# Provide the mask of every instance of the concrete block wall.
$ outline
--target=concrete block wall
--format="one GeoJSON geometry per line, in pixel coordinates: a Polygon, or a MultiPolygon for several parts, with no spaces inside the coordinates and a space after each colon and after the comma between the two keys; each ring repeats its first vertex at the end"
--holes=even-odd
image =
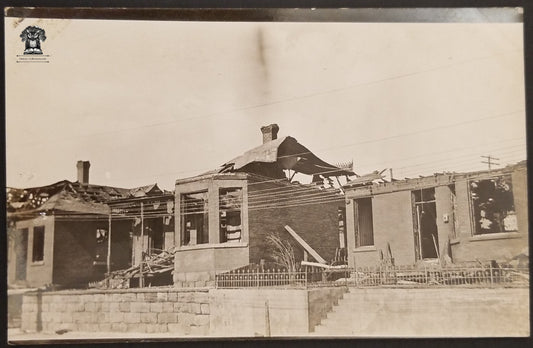
{"type": "Polygon", "coordinates": [[[8,320],[7,322],[8,328],[20,327],[21,323],[22,303],[23,296],[23,292],[16,292],[12,293],[8,292],[7,297],[7,302],[8,308],[7,312],[8,316],[8,320]]]}
{"type": "Polygon", "coordinates": [[[298,289],[184,289],[166,288],[115,290],[99,291],[95,290],[77,291],[35,292],[23,296],[21,330],[29,332],[52,332],[63,329],[81,332],[125,332],[148,333],[171,333],[175,335],[252,337],[257,336],[291,336],[310,333],[345,293],[347,288],[298,289]]]}
{"type": "Polygon", "coordinates": [[[312,332],[314,328],[333,306],[346,292],[347,288],[321,288],[308,290],[304,289],[211,289],[210,293],[212,301],[210,316],[210,327],[212,336],[250,337],[257,336],[294,336],[306,334],[312,332]]]}
{"type": "Polygon", "coordinates": [[[66,291],[26,294],[23,299],[21,329],[25,331],[38,331],[51,332],[62,329],[84,332],[121,332],[162,333],[169,332],[181,335],[191,335],[204,336],[209,334],[209,318],[210,308],[209,294],[207,289],[140,289],[97,291],[66,291]]]}
{"type": "Polygon", "coordinates": [[[321,333],[335,334],[334,330],[339,329],[345,334],[372,337],[493,337],[528,336],[530,332],[529,317],[529,288],[523,288],[459,288],[413,289],[384,288],[360,289],[352,288],[344,297],[337,308],[335,315],[328,315],[328,320],[342,319],[321,333]]]}

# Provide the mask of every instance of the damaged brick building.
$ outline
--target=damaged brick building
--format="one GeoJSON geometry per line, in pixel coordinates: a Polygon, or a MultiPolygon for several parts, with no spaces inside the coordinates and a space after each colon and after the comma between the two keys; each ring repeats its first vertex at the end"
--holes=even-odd
{"type": "Polygon", "coordinates": [[[89,184],[89,171],[90,163],[86,161],[78,161],[77,166],[78,178],[76,182],[65,180],[46,186],[22,189],[8,188],[7,193],[7,209],[9,242],[8,249],[8,285],[36,287],[53,284],[68,287],[86,287],[88,282],[102,279],[108,270],[127,268],[132,262],[131,251],[133,247],[130,232],[132,228],[132,220],[117,219],[110,225],[110,208],[107,203],[113,200],[158,195],[164,193],[155,184],[134,189],[129,189],[89,184]],[[120,233],[113,233],[109,239],[111,229],[120,233]]]}
{"type": "Polygon", "coordinates": [[[337,189],[323,187],[321,182],[332,177],[353,175],[352,171],[329,164],[321,160],[290,136],[277,138],[278,126],[274,124],[262,128],[263,144],[224,164],[219,169],[195,177],[177,180],[175,188],[176,245],[174,283],[178,285],[204,285],[213,280],[215,273],[262,262],[274,262],[271,251],[268,247],[267,236],[274,235],[293,243],[297,260],[307,258],[308,251],[296,240],[303,240],[311,252],[323,262],[332,260],[344,241],[344,234],[339,238],[339,218],[344,216],[344,199],[337,189]],[[312,183],[304,185],[291,180],[297,172],[314,177],[312,183]]]}
{"type": "MultiPolygon", "coordinates": [[[[49,186],[24,189],[9,189],[8,194],[8,214],[12,238],[9,255],[9,283],[29,286],[58,285],[65,287],[86,287],[88,283],[101,280],[112,271],[129,269],[128,284],[123,286],[143,286],[145,279],[164,272],[163,283],[181,285],[204,285],[213,280],[215,273],[249,265],[267,262],[276,263],[267,244],[267,236],[277,236],[293,245],[297,261],[306,259],[326,263],[335,258],[346,242],[344,231],[344,197],[341,191],[333,187],[331,178],[354,175],[351,169],[338,167],[324,162],[290,136],[277,139],[278,125],[262,126],[263,144],[224,164],[220,168],[194,177],[176,180],[175,193],[161,190],[155,184],[132,189],[120,188],[88,184],[90,162],[78,161],[78,182],[63,181],[49,186]],[[151,270],[146,260],[163,252],[173,257],[174,265],[151,270]],[[311,184],[302,184],[293,179],[297,174],[312,177],[311,184]]],[[[150,285],[163,285],[151,280],[150,285]]]]}
{"type": "Polygon", "coordinates": [[[444,173],[431,176],[387,182],[379,182],[355,180],[345,185],[347,216],[348,258],[350,267],[373,266],[379,264],[382,256],[390,248],[395,263],[399,265],[414,264],[423,260],[435,260],[445,255],[454,263],[477,261],[482,262],[492,261],[505,262],[528,248],[527,165],[524,161],[501,169],[463,173],[444,173]]]}

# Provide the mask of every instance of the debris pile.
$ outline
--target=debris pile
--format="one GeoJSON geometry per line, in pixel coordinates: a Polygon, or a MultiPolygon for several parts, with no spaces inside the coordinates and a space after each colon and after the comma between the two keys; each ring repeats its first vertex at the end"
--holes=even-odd
{"type": "Polygon", "coordinates": [[[170,272],[174,269],[174,249],[163,251],[158,254],[145,255],[142,264],[131,267],[127,269],[113,271],[103,280],[98,282],[89,284],[89,288],[108,289],[124,289],[130,287],[132,279],[141,277],[141,270],[142,272],[142,277],[149,279],[150,278],[154,278],[165,273],[170,272]]]}

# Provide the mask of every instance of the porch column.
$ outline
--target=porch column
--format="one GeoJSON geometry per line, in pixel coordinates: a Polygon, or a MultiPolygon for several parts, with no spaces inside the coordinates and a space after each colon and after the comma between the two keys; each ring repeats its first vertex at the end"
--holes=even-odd
{"type": "Polygon", "coordinates": [[[112,224],[112,216],[110,211],[108,218],[108,236],[107,255],[107,261],[106,259],[107,267],[107,272],[109,276],[111,269],[111,240],[112,234],[111,236],[112,230],[111,232],[112,224]]]}
{"type": "Polygon", "coordinates": [[[346,208],[346,214],[345,218],[346,222],[345,230],[347,243],[346,248],[347,253],[348,263],[350,267],[355,267],[354,257],[355,241],[355,228],[357,221],[355,221],[355,202],[353,198],[348,198],[345,200],[346,208]]]}
{"type": "Polygon", "coordinates": [[[209,244],[215,244],[220,243],[219,226],[219,186],[215,181],[209,182],[208,191],[208,200],[209,238],[209,244]]]}

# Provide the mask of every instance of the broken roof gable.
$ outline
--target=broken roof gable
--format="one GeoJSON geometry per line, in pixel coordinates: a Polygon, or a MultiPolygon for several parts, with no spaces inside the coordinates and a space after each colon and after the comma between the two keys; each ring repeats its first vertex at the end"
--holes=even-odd
{"type": "Polygon", "coordinates": [[[242,169],[246,166],[253,163],[277,163],[281,169],[291,169],[297,172],[310,175],[336,176],[343,175],[354,175],[353,171],[339,168],[320,159],[304,146],[300,144],[293,137],[288,136],[273,140],[252,149],[222,165],[222,169],[218,172],[227,172],[238,171],[242,169]]]}
{"type": "Polygon", "coordinates": [[[142,197],[150,195],[161,194],[164,192],[158,187],[156,183],[154,184],[148,185],[135,188],[131,189],[128,194],[131,197],[142,197]]]}

